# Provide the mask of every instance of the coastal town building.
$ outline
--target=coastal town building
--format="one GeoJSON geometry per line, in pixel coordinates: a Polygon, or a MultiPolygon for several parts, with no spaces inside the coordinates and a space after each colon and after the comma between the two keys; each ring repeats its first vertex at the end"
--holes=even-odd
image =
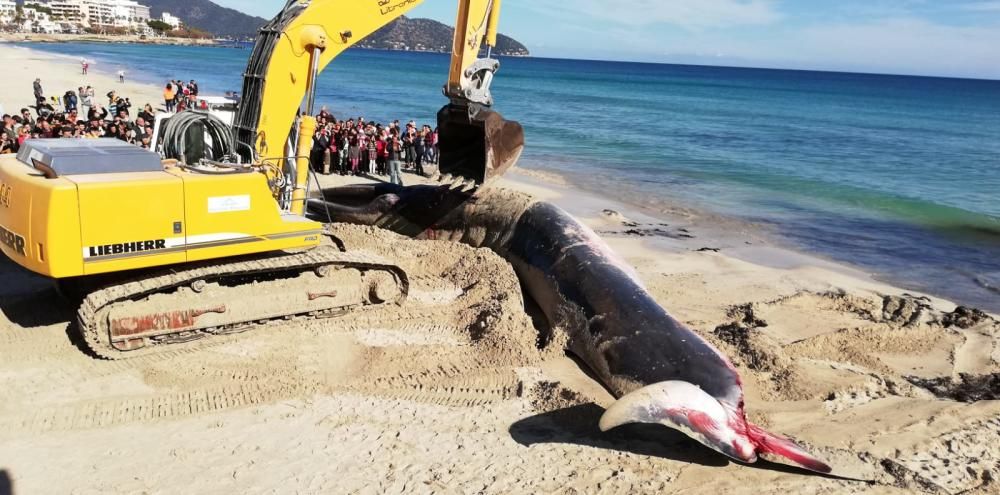
{"type": "Polygon", "coordinates": [[[85,11],[82,2],[60,0],[50,2],[44,5],[52,12],[52,16],[71,23],[84,23],[87,19],[85,11]]]}
{"type": "Polygon", "coordinates": [[[12,0],[0,0],[0,24],[5,25],[12,24],[15,20],[17,12],[17,4],[12,0]]]}
{"type": "MultiPolygon", "coordinates": [[[[148,30],[147,22],[151,19],[150,8],[133,0],[33,0],[24,2],[24,11],[27,24],[25,28],[34,32],[50,32],[38,30],[38,16],[47,16],[47,21],[58,26],[57,32],[65,32],[78,28],[123,28],[141,31],[148,30]],[[29,15],[32,22],[27,22],[29,15]]],[[[0,0],[6,2],[11,0],[0,0]]]]}
{"type": "Polygon", "coordinates": [[[160,20],[165,23],[176,29],[180,28],[183,22],[177,17],[173,15],[168,12],[163,12],[160,20]]]}
{"type": "Polygon", "coordinates": [[[62,32],[62,26],[55,22],[47,9],[41,9],[35,8],[30,2],[25,4],[23,9],[19,12],[15,9],[14,17],[10,22],[4,24],[15,25],[22,31],[36,33],[44,33],[48,34],[62,32]]]}

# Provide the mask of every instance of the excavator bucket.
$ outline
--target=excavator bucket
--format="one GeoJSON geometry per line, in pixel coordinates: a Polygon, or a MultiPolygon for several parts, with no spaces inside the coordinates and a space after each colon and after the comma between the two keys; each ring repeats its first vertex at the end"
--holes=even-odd
{"type": "Polygon", "coordinates": [[[441,109],[438,115],[439,141],[439,173],[445,180],[472,181],[478,186],[504,174],[517,162],[524,148],[524,135],[522,126],[517,122],[505,120],[500,114],[487,108],[472,111],[466,106],[450,104],[441,109]]]}

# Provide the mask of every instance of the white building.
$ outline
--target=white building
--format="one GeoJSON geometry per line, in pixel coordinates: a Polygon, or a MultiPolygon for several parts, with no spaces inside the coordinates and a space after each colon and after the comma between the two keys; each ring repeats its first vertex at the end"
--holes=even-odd
{"type": "Polygon", "coordinates": [[[115,4],[105,0],[81,0],[82,7],[85,12],[87,23],[91,26],[115,26],[115,4]]]}
{"type": "Polygon", "coordinates": [[[20,29],[26,32],[36,33],[51,34],[62,32],[62,28],[58,23],[53,21],[47,13],[28,8],[23,11],[24,14],[20,29]]]}
{"type": "Polygon", "coordinates": [[[114,25],[121,27],[131,27],[146,24],[150,19],[150,10],[148,6],[144,6],[133,0],[102,0],[113,5],[113,11],[114,25]]]}
{"type": "Polygon", "coordinates": [[[181,20],[178,17],[174,16],[168,12],[163,12],[160,20],[176,29],[180,28],[182,24],[181,20]]]}
{"type": "Polygon", "coordinates": [[[12,24],[16,18],[17,12],[17,5],[15,1],[11,0],[0,0],[0,24],[12,24]]]}
{"type": "Polygon", "coordinates": [[[25,3],[32,4],[51,9],[53,20],[73,23],[93,27],[120,27],[142,29],[151,17],[150,8],[133,0],[33,0],[25,3]]]}
{"type": "Polygon", "coordinates": [[[73,23],[84,23],[86,20],[86,13],[81,2],[73,0],[56,0],[44,5],[50,9],[54,18],[73,23]]]}
{"type": "Polygon", "coordinates": [[[140,22],[145,23],[152,19],[150,7],[140,4],[133,1],[128,3],[130,3],[134,18],[140,22]]]}

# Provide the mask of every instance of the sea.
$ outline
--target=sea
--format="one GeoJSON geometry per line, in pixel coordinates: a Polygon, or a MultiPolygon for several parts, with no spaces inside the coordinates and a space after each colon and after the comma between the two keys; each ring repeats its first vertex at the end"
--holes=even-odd
{"type": "MultiPolygon", "coordinates": [[[[859,268],[886,282],[1000,313],[1000,81],[553,59],[501,57],[501,68],[493,87],[498,111],[524,125],[527,144],[521,167],[559,173],[578,186],[640,203],[673,205],[741,220],[757,226],[786,246],[859,268]]],[[[370,120],[433,123],[437,111],[445,102],[441,90],[450,59],[444,54],[353,50],[339,57],[321,76],[316,100],[339,117],[362,116],[370,120]]],[[[62,44],[24,44],[32,48],[90,60],[96,70],[127,70],[128,78],[161,84],[167,79],[197,79],[204,95],[238,91],[250,49],[112,44],[66,43],[62,44]]]]}

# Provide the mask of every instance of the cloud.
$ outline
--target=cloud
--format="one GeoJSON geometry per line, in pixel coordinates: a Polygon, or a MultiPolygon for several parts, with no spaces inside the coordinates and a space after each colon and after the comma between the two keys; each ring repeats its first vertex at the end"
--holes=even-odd
{"type": "Polygon", "coordinates": [[[802,47],[821,61],[828,63],[849,64],[862,68],[879,68],[914,73],[934,73],[971,76],[982,75],[997,76],[1000,63],[1000,26],[969,27],[936,24],[920,19],[909,19],[903,18],[865,24],[846,24],[816,27],[805,29],[802,34],[802,47]]]}
{"type": "Polygon", "coordinates": [[[533,0],[508,0],[507,5],[520,10],[533,26],[525,35],[545,44],[539,55],[689,63],[989,78],[1000,79],[1000,17],[991,12],[1000,8],[1000,0],[967,0],[955,3],[926,0],[845,0],[836,3],[816,2],[794,5],[790,1],[698,0],[677,1],[623,0],[580,0],[570,9],[564,3],[533,0]]]}
{"type": "Polygon", "coordinates": [[[973,12],[1000,12],[1000,1],[984,1],[963,5],[962,10],[973,12]]]}
{"type": "Polygon", "coordinates": [[[737,36],[730,31],[714,30],[650,34],[650,29],[609,27],[602,39],[614,39],[614,44],[580,40],[577,48],[584,47],[588,52],[603,50],[598,56],[607,56],[606,52],[618,50],[617,58],[657,62],[866,72],[984,78],[1000,79],[1000,34],[1000,21],[978,26],[960,26],[937,23],[913,17],[859,21],[818,22],[802,25],[786,23],[748,32],[742,29],[737,36]]]}
{"type": "Polygon", "coordinates": [[[779,21],[783,17],[775,8],[775,0],[621,0],[613,2],[605,0],[582,0],[575,5],[580,12],[596,20],[601,20],[620,25],[640,27],[658,24],[666,24],[693,30],[716,28],[726,28],[745,25],[764,25],[779,21]]]}
{"type": "Polygon", "coordinates": [[[1000,78],[1000,27],[1000,23],[980,26],[957,26],[940,24],[917,18],[895,18],[861,22],[843,22],[802,26],[789,26],[769,31],[765,37],[734,38],[718,33],[690,36],[670,44],[670,60],[687,55],[704,57],[721,53],[731,60],[744,60],[746,65],[828,70],[840,70],[905,74],[1000,78]]]}

